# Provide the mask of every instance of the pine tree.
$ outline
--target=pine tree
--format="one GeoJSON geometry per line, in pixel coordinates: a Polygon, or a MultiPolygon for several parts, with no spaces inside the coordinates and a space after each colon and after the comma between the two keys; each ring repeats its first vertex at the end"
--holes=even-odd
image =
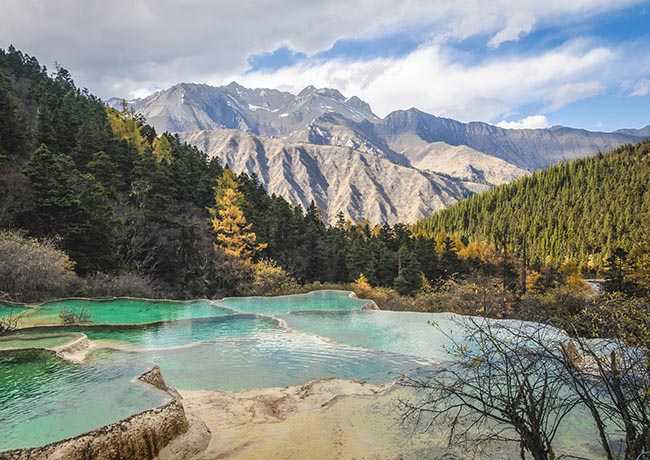
{"type": "Polygon", "coordinates": [[[397,253],[398,261],[398,275],[395,279],[393,287],[401,294],[405,295],[414,293],[416,291],[422,286],[422,274],[420,265],[412,251],[407,246],[402,246],[397,253]]]}
{"type": "Polygon", "coordinates": [[[11,89],[9,83],[0,69],[0,164],[5,160],[12,158],[16,159],[24,157],[26,145],[26,137],[21,129],[20,122],[15,102],[11,94],[11,89]]]}
{"type": "Polygon", "coordinates": [[[323,246],[325,242],[326,229],[322,219],[320,210],[316,207],[313,200],[307,209],[304,220],[304,231],[302,236],[301,249],[302,258],[305,262],[305,268],[304,273],[301,279],[309,282],[323,279],[326,269],[326,259],[323,246]]]}
{"type": "Polygon", "coordinates": [[[69,156],[54,153],[45,145],[41,145],[34,153],[25,170],[25,175],[29,178],[33,196],[33,215],[26,218],[26,224],[35,236],[52,236],[57,235],[65,239],[71,239],[73,235],[80,230],[75,226],[80,220],[80,205],[74,183],[77,173],[74,163],[69,156]]]}

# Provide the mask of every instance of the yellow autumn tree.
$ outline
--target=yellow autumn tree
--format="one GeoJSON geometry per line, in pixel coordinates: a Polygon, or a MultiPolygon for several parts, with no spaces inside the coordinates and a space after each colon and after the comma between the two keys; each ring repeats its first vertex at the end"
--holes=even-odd
{"type": "Polygon", "coordinates": [[[241,207],[244,201],[244,195],[239,189],[235,174],[230,169],[226,168],[221,178],[218,179],[215,195],[215,207],[210,209],[213,229],[216,234],[217,246],[221,247],[225,252],[249,264],[256,252],[266,247],[266,244],[258,244],[256,234],[250,230],[252,225],[248,223],[241,207]]]}
{"type": "Polygon", "coordinates": [[[362,273],[360,273],[359,277],[354,281],[353,288],[356,294],[362,297],[369,294],[372,289],[372,287],[369,282],[366,276],[362,273]]]}
{"type": "Polygon", "coordinates": [[[135,146],[139,153],[143,153],[149,145],[148,141],[142,133],[141,122],[135,112],[127,106],[123,100],[122,110],[120,111],[110,107],[106,109],[108,119],[112,130],[116,137],[126,141],[135,146]]]}
{"type": "Polygon", "coordinates": [[[165,133],[159,137],[155,139],[153,143],[153,153],[157,163],[159,164],[164,162],[168,165],[172,163],[172,147],[165,133]]]}

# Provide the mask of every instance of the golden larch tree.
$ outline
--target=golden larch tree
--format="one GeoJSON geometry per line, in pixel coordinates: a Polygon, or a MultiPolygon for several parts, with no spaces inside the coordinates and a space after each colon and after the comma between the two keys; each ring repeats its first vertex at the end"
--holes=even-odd
{"type": "Polygon", "coordinates": [[[230,169],[226,168],[221,178],[218,179],[215,195],[215,207],[210,209],[213,229],[216,234],[217,246],[223,249],[227,253],[249,263],[257,251],[265,248],[266,244],[258,244],[256,234],[251,231],[252,224],[248,223],[241,207],[244,201],[244,195],[239,189],[235,174],[230,169]]]}

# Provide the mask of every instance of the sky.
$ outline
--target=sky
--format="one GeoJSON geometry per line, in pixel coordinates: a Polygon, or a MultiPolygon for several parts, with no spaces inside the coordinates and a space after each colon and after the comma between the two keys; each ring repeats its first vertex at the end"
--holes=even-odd
{"type": "Polygon", "coordinates": [[[245,86],[275,88],[296,93],[308,85],[337,88],[347,96],[357,96],[369,102],[375,113],[382,117],[394,110],[415,107],[435,115],[466,121],[481,121],[512,128],[540,128],[559,125],[602,131],[649,126],[650,122],[650,0],[401,0],[183,0],[2,0],[0,19],[0,48],[13,45],[53,70],[56,62],[71,72],[77,84],[104,99],[115,96],[130,99],[144,96],[184,81],[220,85],[235,81],[245,86]]]}

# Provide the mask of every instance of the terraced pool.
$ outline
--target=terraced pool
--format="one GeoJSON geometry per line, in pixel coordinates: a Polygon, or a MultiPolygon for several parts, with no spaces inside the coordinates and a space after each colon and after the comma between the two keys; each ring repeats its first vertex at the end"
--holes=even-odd
{"type": "MultiPolygon", "coordinates": [[[[444,330],[452,332],[456,326],[451,315],[364,310],[367,301],[357,299],[342,291],[318,291],[310,294],[268,298],[234,298],[217,301],[204,300],[181,302],[134,299],[94,300],[72,299],[25,307],[23,326],[30,326],[0,340],[0,419],[3,425],[0,450],[37,446],[79,434],[162,404],[169,396],[138,381],[137,376],[154,364],[159,365],[168,383],[179,390],[212,390],[233,391],[302,384],[315,379],[334,377],[359,379],[378,384],[389,382],[418,367],[449,359],[445,349],[448,338],[428,323],[434,322],[444,330]],[[86,335],[91,347],[81,363],[72,363],[45,349],[57,349],[86,335]],[[62,326],[58,315],[62,308],[89,311],[91,322],[83,325],[62,326]]],[[[9,310],[0,306],[0,314],[9,310]]]]}

